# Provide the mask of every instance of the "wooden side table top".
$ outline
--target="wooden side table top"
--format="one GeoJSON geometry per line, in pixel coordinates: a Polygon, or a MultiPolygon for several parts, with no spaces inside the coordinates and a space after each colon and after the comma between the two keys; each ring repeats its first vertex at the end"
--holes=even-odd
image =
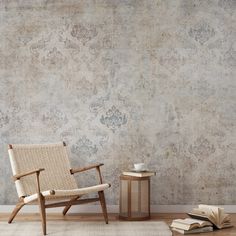
{"type": "Polygon", "coordinates": [[[134,176],[126,175],[121,174],[120,177],[121,180],[138,180],[136,181],[146,180],[150,179],[151,176],[139,177],[134,176]]]}

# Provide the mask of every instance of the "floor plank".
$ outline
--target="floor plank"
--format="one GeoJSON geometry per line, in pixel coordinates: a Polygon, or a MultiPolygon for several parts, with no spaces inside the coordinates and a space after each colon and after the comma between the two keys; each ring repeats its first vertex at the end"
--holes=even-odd
{"type": "MultiPolygon", "coordinates": [[[[50,213],[48,214],[47,215],[47,220],[54,221],[58,220],[73,221],[104,221],[103,215],[101,214],[69,214],[65,216],[61,214],[55,213],[50,213]]],[[[169,224],[170,224],[173,219],[180,218],[182,218],[189,217],[185,214],[175,214],[163,213],[161,214],[152,214],[151,219],[153,221],[164,221],[169,224]]],[[[201,235],[208,236],[236,236],[236,227],[226,229],[214,231],[215,232],[201,234],[201,235]]],[[[17,217],[13,220],[18,221],[40,221],[40,216],[36,213],[32,214],[28,213],[21,214],[17,215],[17,217]]],[[[115,221],[119,220],[118,215],[119,214],[109,214],[109,220],[111,221],[115,221]]],[[[7,221],[9,214],[5,213],[0,213],[0,221],[7,221]]],[[[233,226],[234,225],[236,225],[236,214],[231,214],[231,218],[233,226]]],[[[177,233],[173,233],[174,236],[180,235],[182,235],[177,233]]],[[[197,234],[191,234],[194,235],[199,235],[197,234]]]]}

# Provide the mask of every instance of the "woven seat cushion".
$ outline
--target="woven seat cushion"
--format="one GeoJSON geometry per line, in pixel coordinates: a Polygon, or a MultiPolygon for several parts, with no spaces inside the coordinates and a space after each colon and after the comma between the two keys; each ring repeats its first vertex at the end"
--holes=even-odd
{"type": "MultiPolygon", "coordinates": [[[[66,197],[77,196],[81,196],[85,194],[101,191],[105,190],[105,189],[109,188],[110,185],[108,184],[99,184],[101,185],[97,185],[89,187],[75,189],[67,190],[50,190],[44,191],[43,190],[42,195],[46,197],[46,200],[48,196],[58,197],[62,197],[60,198],[66,197]],[[53,191],[53,196],[52,194],[53,191]]],[[[33,194],[24,198],[24,202],[27,203],[37,200],[38,196],[38,194],[33,194]]]]}

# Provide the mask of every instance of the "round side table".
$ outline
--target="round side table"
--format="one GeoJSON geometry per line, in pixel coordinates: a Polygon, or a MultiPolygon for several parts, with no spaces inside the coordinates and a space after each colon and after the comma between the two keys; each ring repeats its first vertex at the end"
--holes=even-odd
{"type": "Polygon", "coordinates": [[[146,220],[150,219],[150,177],[137,177],[125,175],[121,175],[120,178],[120,211],[119,218],[123,220],[127,220],[131,221],[146,220]]]}

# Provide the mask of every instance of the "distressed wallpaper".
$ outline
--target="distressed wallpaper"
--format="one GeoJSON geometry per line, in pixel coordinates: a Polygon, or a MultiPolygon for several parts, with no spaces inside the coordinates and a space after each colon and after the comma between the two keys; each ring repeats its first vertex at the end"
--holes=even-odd
{"type": "MultiPolygon", "coordinates": [[[[102,168],[104,179],[112,184],[112,188],[106,192],[107,204],[118,204],[119,192],[119,176],[122,171],[132,167],[132,163],[145,162],[149,168],[157,171],[157,176],[152,178],[152,204],[196,204],[201,202],[215,204],[236,204],[236,51],[236,0],[56,0],[1,0],[0,5],[0,175],[0,204],[14,204],[17,199],[15,187],[11,179],[12,174],[7,151],[7,143],[39,143],[65,141],[71,154],[71,162],[73,166],[82,166],[97,162],[106,163],[102,168]]],[[[84,186],[95,183],[95,171],[85,174],[77,175],[79,185],[84,186]]]]}

